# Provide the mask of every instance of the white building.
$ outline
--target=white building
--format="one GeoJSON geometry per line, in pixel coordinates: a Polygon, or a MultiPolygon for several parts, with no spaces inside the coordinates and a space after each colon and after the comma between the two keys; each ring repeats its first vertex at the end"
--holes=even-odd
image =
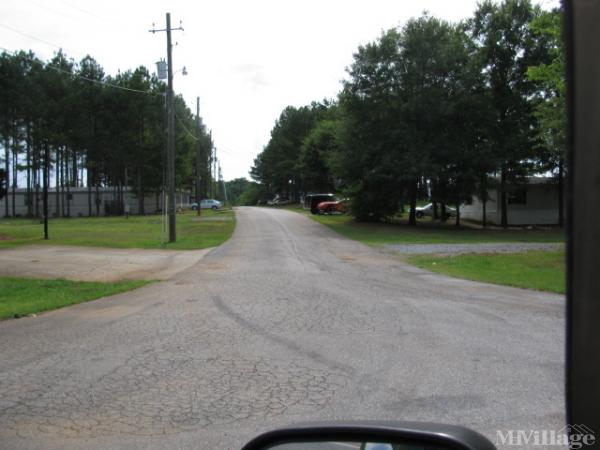
{"type": "MultiPolygon", "coordinates": [[[[118,214],[119,195],[117,189],[112,187],[102,187],[97,190],[93,187],[91,191],[91,198],[87,187],[69,188],[69,195],[62,195],[62,189],[56,196],[56,189],[48,189],[48,207],[49,217],[55,217],[69,211],[71,217],[89,216],[89,202],[91,199],[91,207],[92,215],[113,215],[118,214]],[[59,204],[59,214],[57,214],[57,200],[59,204]]],[[[163,195],[152,194],[147,195],[144,199],[144,214],[151,214],[160,213],[163,209],[163,195]]],[[[122,212],[128,208],[130,214],[139,214],[139,200],[130,188],[124,187],[122,193],[123,199],[122,212]]],[[[20,188],[15,191],[15,216],[24,217],[28,215],[27,196],[27,189],[20,188]]],[[[4,198],[0,200],[0,217],[6,216],[6,207],[8,204],[8,215],[12,217],[13,211],[12,206],[13,190],[9,189],[4,198]]],[[[176,197],[177,207],[189,205],[192,201],[190,191],[176,191],[176,197]]],[[[38,199],[39,216],[42,216],[43,204],[43,192],[40,188],[38,199]]],[[[32,194],[32,211],[35,216],[35,190],[32,194]]]]}
{"type": "MultiPolygon", "coordinates": [[[[559,188],[555,179],[548,177],[527,177],[527,183],[514,188],[512,193],[507,194],[507,217],[509,225],[557,225],[559,221],[559,188]]],[[[488,223],[500,225],[501,221],[501,202],[499,189],[489,190],[489,199],[486,204],[486,217],[488,223]]],[[[475,197],[471,205],[461,205],[460,218],[475,220],[481,222],[483,214],[483,203],[475,197]]],[[[566,206],[562,212],[565,213],[566,206]]]]}

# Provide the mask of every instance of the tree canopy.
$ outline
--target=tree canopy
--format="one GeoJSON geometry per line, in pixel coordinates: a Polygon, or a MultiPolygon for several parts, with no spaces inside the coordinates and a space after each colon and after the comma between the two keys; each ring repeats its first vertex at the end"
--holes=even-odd
{"type": "MultiPolygon", "coordinates": [[[[76,63],[60,50],[49,62],[40,61],[32,52],[21,52],[14,54],[0,53],[0,140],[3,147],[5,187],[13,197],[18,184],[26,186],[28,197],[36,200],[28,202],[28,216],[40,216],[40,208],[37,194],[43,182],[44,153],[49,152],[49,176],[55,183],[56,192],[68,192],[70,188],[87,186],[90,191],[98,187],[132,187],[140,202],[140,210],[143,214],[144,195],[160,192],[164,183],[165,85],[144,66],[107,76],[100,64],[89,55],[76,63]]],[[[196,119],[181,97],[176,97],[176,183],[179,188],[192,188],[198,140],[201,146],[202,166],[202,179],[206,187],[210,182],[209,157],[212,144],[204,125],[198,127],[196,119]]],[[[70,215],[68,197],[62,195],[54,215],[70,215]]],[[[99,206],[92,203],[90,194],[89,215],[100,215],[99,206]]],[[[15,215],[14,206],[10,212],[6,201],[4,215],[15,215]]]]}
{"type": "Polygon", "coordinates": [[[552,170],[560,164],[564,148],[564,56],[560,31],[561,11],[544,12],[528,0],[484,1],[479,4],[473,17],[460,23],[451,23],[425,14],[407,21],[403,26],[385,31],[374,41],[358,48],[336,101],[285,109],[273,128],[269,142],[256,159],[250,175],[271,194],[285,194],[292,197],[322,190],[335,190],[351,199],[351,210],[358,220],[379,221],[391,218],[409,204],[409,224],[415,224],[415,210],[418,199],[433,201],[436,217],[445,218],[445,205],[459,206],[477,197],[486,205],[489,188],[496,187],[501,193],[502,223],[507,224],[507,197],[515,185],[527,175],[552,170]]]}

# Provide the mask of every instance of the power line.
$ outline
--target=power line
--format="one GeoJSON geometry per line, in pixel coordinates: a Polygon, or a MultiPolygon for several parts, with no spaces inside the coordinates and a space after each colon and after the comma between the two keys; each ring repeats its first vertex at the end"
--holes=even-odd
{"type": "MultiPolygon", "coordinates": [[[[162,95],[164,94],[148,91],[144,91],[117,85],[101,80],[89,78],[60,68],[47,63],[44,67],[72,76],[79,79],[105,86],[132,92],[141,93],[154,96],[162,95]]],[[[201,140],[191,132],[185,125],[181,118],[176,113],[175,116],[181,126],[190,137],[197,141],[201,140]]],[[[16,51],[12,51],[0,46],[0,50],[11,53],[15,56],[21,57],[30,61],[35,63],[34,59],[22,54],[20,54],[16,51]]]]}
{"type": "Polygon", "coordinates": [[[88,15],[97,19],[99,19],[105,21],[110,21],[110,20],[104,17],[98,15],[92,12],[82,8],[76,5],[71,3],[64,0],[61,0],[62,3],[72,8],[88,15]]]}
{"type": "MultiPolygon", "coordinates": [[[[10,26],[0,23],[0,27],[6,28],[7,29],[13,32],[34,40],[45,44],[56,48],[63,49],[71,51],[71,49],[66,49],[63,47],[54,43],[41,39],[29,34],[25,33],[10,26]]],[[[80,53],[78,52],[72,52],[75,53],[80,53]]]]}
{"type": "Polygon", "coordinates": [[[57,15],[61,16],[70,20],[73,20],[74,18],[62,12],[47,6],[47,5],[40,4],[34,1],[30,0],[29,1],[29,3],[51,12],[57,15]]]}
{"type": "MultiPolygon", "coordinates": [[[[44,67],[49,68],[58,72],[66,74],[86,81],[113,88],[131,92],[140,93],[153,96],[163,95],[162,94],[149,91],[138,90],[117,85],[101,80],[92,79],[60,68],[47,63],[44,67]]],[[[179,116],[176,113],[175,116],[180,125],[189,136],[196,141],[200,141],[200,139],[189,130],[179,116]]],[[[13,55],[21,57],[30,61],[33,62],[36,60],[25,55],[19,54],[15,51],[12,51],[1,46],[0,49],[6,52],[12,53],[13,55]]]]}
{"type": "Polygon", "coordinates": [[[231,152],[234,152],[235,151],[227,147],[223,147],[222,145],[219,147],[221,151],[230,156],[236,156],[231,152]]]}
{"type": "Polygon", "coordinates": [[[193,134],[184,124],[183,122],[177,114],[174,115],[181,126],[186,132],[189,136],[193,138],[194,140],[199,141],[200,139],[193,134]]]}
{"type": "MultiPolygon", "coordinates": [[[[116,30],[121,33],[126,35],[139,37],[139,34],[131,32],[129,28],[129,24],[121,21],[116,18],[103,17],[89,10],[80,7],[70,2],[63,0],[59,0],[65,5],[79,12],[94,18],[97,20],[110,23],[118,26],[112,31],[116,30]]],[[[44,9],[60,16],[71,22],[79,23],[80,21],[77,17],[73,16],[68,12],[51,8],[45,5],[34,2],[30,0],[30,4],[44,9]]],[[[55,47],[62,48],[62,47],[44,40],[20,31],[11,27],[4,25],[2,26],[24,36],[55,47]]],[[[75,52],[68,50],[72,53],[76,53],[81,54],[81,52],[75,52]]]]}

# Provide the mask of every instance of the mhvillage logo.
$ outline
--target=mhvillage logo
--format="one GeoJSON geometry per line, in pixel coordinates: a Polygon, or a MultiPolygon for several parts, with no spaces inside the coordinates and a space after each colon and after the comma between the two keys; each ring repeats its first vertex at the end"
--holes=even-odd
{"type": "Polygon", "coordinates": [[[594,431],[585,425],[581,424],[577,425],[568,425],[560,430],[509,430],[505,432],[497,430],[496,445],[517,446],[522,446],[528,448],[535,446],[545,447],[554,446],[558,446],[575,450],[582,449],[583,447],[592,445],[596,443],[596,439],[594,431]]]}

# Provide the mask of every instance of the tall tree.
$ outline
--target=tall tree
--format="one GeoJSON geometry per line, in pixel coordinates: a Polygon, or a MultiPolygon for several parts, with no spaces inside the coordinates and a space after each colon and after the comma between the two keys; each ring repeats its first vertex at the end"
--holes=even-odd
{"type": "MultiPolygon", "coordinates": [[[[76,64],[60,50],[48,63],[41,63],[32,52],[1,53],[0,60],[0,143],[3,148],[0,162],[6,178],[4,182],[14,198],[18,185],[27,187],[28,214],[40,214],[38,194],[42,180],[41,168],[47,171],[55,189],[56,207],[51,213],[58,216],[70,214],[70,189],[88,184],[88,214],[100,213],[99,188],[107,185],[114,188],[114,203],[104,212],[121,211],[124,188],[131,186],[138,195],[140,212],[144,210],[144,193],[159,192],[163,180],[164,116],[164,84],[143,67],[120,73],[113,77],[105,76],[101,66],[89,55],[76,64]],[[92,202],[92,187],[96,188],[96,201],[92,202]]],[[[209,138],[204,127],[199,130],[198,137],[189,132],[195,125],[194,118],[181,97],[176,100],[177,116],[177,145],[178,155],[176,171],[179,186],[189,188],[195,144],[197,138],[210,149],[209,138]]],[[[5,216],[14,215],[16,202],[6,200],[4,210],[5,216]]]]}
{"type": "Polygon", "coordinates": [[[6,185],[5,180],[6,182],[5,170],[0,168],[0,200],[2,200],[6,194],[6,185]]]}
{"type": "Polygon", "coordinates": [[[262,184],[273,194],[283,194],[290,197],[297,192],[298,188],[302,183],[299,161],[303,142],[310,132],[326,106],[314,103],[311,105],[298,108],[289,106],[284,109],[272,129],[270,139],[267,145],[254,161],[254,165],[251,170],[251,177],[262,184]]]}
{"type": "Polygon", "coordinates": [[[562,12],[559,8],[551,11],[544,11],[530,23],[534,36],[541,39],[550,56],[549,62],[531,66],[527,69],[527,76],[539,86],[535,95],[534,106],[534,113],[539,123],[538,134],[542,151],[541,170],[549,170],[554,172],[557,180],[559,195],[558,222],[559,226],[564,226],[564,185],[566,141],[566,69],[564,40],[562,38],[562,12]]]}
{"type": "Polygon", "coordinates": [[[401,88],[399,69],[396,64],[399,59],[399,43],[401,36],[399,30],[388,30],[377,41],[360,47],[354,57],[354,62],[349,69],[350,79],[344,82],[344,87],[339,97],[341,123],[339,131],[339,147],[330,162],[334,175],[341,180],[340,188],[351,197],[351,211],[360,221],[378,221],[395,214],[402,196],[401,159],[405,145],[406,124],[400,112],[401,102],[400,98],[401,88]]]}
{"type": "Polygon", "coordinates": [[[343,112],[342,144],[334,163],[335,172],[345,180],[353,199],[353,211],[360,220],[378,220],[396,213],[402,200],[407,197],[410,203],[409,224],[416,224],[415,210],[419,186],[426,178],[435,181],[435,193],[439,201],[461,202],[472,193],[472,182],[467,182],[467,170],[463,167],[470,159],[461,155],[471,150],[474,140],[472,128],[464,123],[466,99],[473,95],[477,79],[476,71],[469,62],[474,48],[462,28],[426,15],[410,20],[402,29],[386,31],[376,42],[360,48],[349,72],[351,78],[345,84],[340,100],[343,112]],[[449,187],[454,186],[451,197],[449,187]]]}
{"type": "Polygon", "coordinates": [[[302,144],[297,166],[301,174],[302,184],[302,190],[306,192],[331,192],[335,190],[336,184],[330,169],[330,161],[333,155],[337,150],[339,145],[338,140],[339,124],[339,120],[337,116],[337,107],[331,105],[321,120],[317,120],[314,126],[307,135],[302,144]]]}
{"type": "MultiPolygon", "coordinates": [[[[2,138],[2,144],[4,148],[4,171],[5,185],[7,190],[11,187],[11,180],[15,185],[14,175],[16,168],[12,162],[13,158],[10,151],[14,149],[15,128],[18,121],[19,86],[22,81],[22,75],[17,58],[4,52],[0,56],[0,134],[2,138]]],[[[5,200],[4,216],[8,217],[14,212],[9,209],[8,195],[5,200]]]]}
{"type": "Polygon", "coordinates": [[[528,67],[539,64],[544,58],[544,47],[539,45],[530,26],[531,21],[541,13],[539,7],[534,7],[529,0],[505,0],[500,3],[487,0],[480,3],[470,24],[470,32],[480,50],[486,82],[490,92],[490,105],[493,109],[494,119],[491,123],[488,135],[500,173],[500,188],[501,226],[508,227],[507,201],[510,184],[531,172],[532,168],[531,161],[536,158],[534,138],[536,124],[530,99],[535,90],[535,85],[527,76],[528,67]]]}
{"type": "Polygon", "coordinates": [[[93,204],[99,200],[92,202],[92,187],[98,185],[99,179],[100,140],[99,135],[99,110],[101,106],[102,84],[105,75],[103,69],[95,59],[88,55],[79,62],[77,73],[78,77],[74,81],[76,91],[78,96],[77,101],[80,114],[77,115],[77,122],[75,138],[77,142],[76,146],[80,148],[85,160],[84,165],[87,177],[86,182],[88,190],[88,216],[92,216],[94,212],[93,204]]]}

